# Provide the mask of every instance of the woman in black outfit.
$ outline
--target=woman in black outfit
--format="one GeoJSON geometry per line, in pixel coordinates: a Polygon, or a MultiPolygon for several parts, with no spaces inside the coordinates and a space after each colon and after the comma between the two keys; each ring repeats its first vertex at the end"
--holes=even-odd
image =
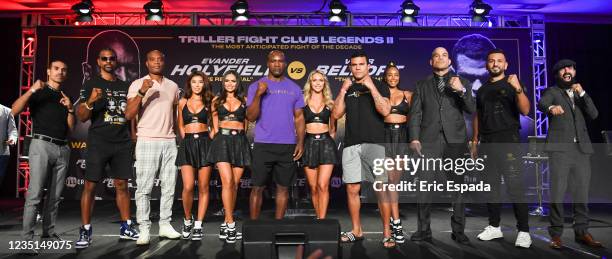
{"type": "Polygon", "coordinates": [[[318,220],[326,217],[327,209],[329,201],[329,188],[330,178],[333,171],[334,165],[337,161],[335,143],[333,139],[335,135],[335,122],[331,116],[331,112],[333,107],[333,100],[329,83],[327,77],[321,71],[315,70],[309,74],[307,81],[304,87],[304,98],[306,106],[303,108],[303,112],[306,125],[306,135],[304,143],[304,153],[302,157],[302,162],[311,192],[312,200],[318,220]]]}
{"type": "MultiPolygon", "coordinates": [[[[392,105],[390,114],[384,118],[385,124],[385,149],[386,157],[394,159],[398,156],[402,158],[409,153],[408,134],[407,124],[410,108],[410,104],[412,95],[412,91],[403,90],[399,88],[400,78],[399,68],[391,61],[387,66],[384,73],[384,82],[389,86],[391,95],[390,100],[392,105]]],[[[399,198],[397,192],[389,192],[392,206],[390,220],[394,238],[397,243],[404,243],[405,239],[399,213],[399,198]]],[[[389,171],[389,183],[399,183],[402,172],[396,171],[389,171]]]]}
{"type": "Polygon", "coordinates": [[[177,124],[181,138],[179,145],[176,163],[181,169],[181,173],[183,184],[182,199],[184,210],[184,224],[182,230],[182,239],[201,240],[203,235],[202,226],[202,222],[206,213],[209,200],[209,183],[211,172],[211,166],[206,160],[210,144],[210,133],[208,129],[211,102],[213,95],[208,77],[203,73],[198,71],[191,74],[188,78],[183,97],[179,100],[178,109],[178,122],[177,124]],[[198,181],[198,208],[196,221],[194,223],[191,211],[193,203],[193,196],[195,181],[194,175],[197,171],[198,181]]]}
{"type": "Polygon", "coordinates": [[[236,239],[241,239],[241,234],[237,232],[233,216],[237,193],[238,186],[245,167],[251,165],[251,155],[248,140],[245,133],[248,125],[246,118],[246,99],[243,95],[243,90],[240,84],[240,76],[234,71],[230,70],[223,75],[223,85],[219,96],[215,97],[213,100],[212,112],[214,137],[208,157],[209,163],[215,163],[218,169],[222,183],[222,198],[224,209],[225,219],[223,224],[221,224],[219,238],[225,239],[227,243],[235,243],[236,239]]]}

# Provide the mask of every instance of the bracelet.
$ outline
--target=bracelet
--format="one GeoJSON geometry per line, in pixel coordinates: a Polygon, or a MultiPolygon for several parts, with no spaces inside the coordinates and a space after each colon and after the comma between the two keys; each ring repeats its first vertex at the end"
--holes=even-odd
{"type": "Polygon", "coordinates": [[[36,92],[36,89],[32,88],[31,87],[29,91],[33,94],[36,92]]]}
{"type": "Polygon", "coordinates": [[[142,98],[144,98],[145,94],[146,96],[146,91],[144,94],[139,90],[138,89],[137,94],[138,96],[142,98]]]}
{"type": "Polygon", "coordinates": [[[89,111],[93,110],[93,107],[89,107],[86,101],[85,103],[83,103],[86,107],[86,109],[91,110],[89,111]]]}
{"type": "Polygon", "coordinates": [[[520,88],[517,90],[515,89],[516,94],[520,94],[524,91],[522,90],[524,89],[520,88]]]}

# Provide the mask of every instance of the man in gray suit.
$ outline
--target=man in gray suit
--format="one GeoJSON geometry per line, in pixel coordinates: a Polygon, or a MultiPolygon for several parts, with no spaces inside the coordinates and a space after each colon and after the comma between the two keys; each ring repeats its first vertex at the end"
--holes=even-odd
{"type": "MultiPolygon", "coordinates": [[[[449,69],[451,62],[448,51],[444,48],[438,47],[433,51],[430,61],[433,70],[433,74],[418,82],[413,97],[409,125],[410,145],[411,149],[421,156],[425,156],[429,158],[458,158],[467,152],[467,133],[464,112],[471,113],[475,111],[475,105],[469,81],[451,73],[449,69]]],[[[427,192],[419,193],[417,206],[418,212],[418,231],[411,236],[412,241],[430,241],[432,237],[430,225],[431,193],[427,192]]],[[[461,195],[457,194],[453,203],[453,215],[451,219],[452,233],[451,237],[456,241],[462,244],[466,244],[470,241],[464,233],[465,219],[464,211],[465,207],[461,195]]],[[[432,182],[436,172],[425,171],[419,173],[418,177],[420,181],[432,182]]],[[[463,183],[463,175],[457,175],[451,172],[447,172],[448,179],[459,183],[463,183]]]]}
{"type": "Polygon", "coordinates": [[[594,151],[586,127],[585,117],[593,120],[598,117],[598,112],[592,100],[579,83],[575,81],[576,71],[576,63],[571,60],[565,59],[556,63],[553,68],[556,80],[556,85],[545,90],[538,104],[538,109],[548,115],[549,126],[545,149],[549,153],[550,161],[551,185],[551,209],[549,233],[551,237],[550,246],[555,249],[562,249],[561,237],[563,229],[563,200],[570,178],[573,186],[568,186],[573,192],[574,228],[576,241],[592,247],[601,247],[602,243],[595,241],[588,231],[588,197],[591,171],[590,164],[590,156],[594,151]]]}

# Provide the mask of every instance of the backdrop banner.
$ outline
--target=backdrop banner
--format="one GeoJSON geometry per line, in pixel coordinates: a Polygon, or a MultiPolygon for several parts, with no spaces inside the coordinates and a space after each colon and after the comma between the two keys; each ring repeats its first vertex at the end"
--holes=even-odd
{"type": "MultiPolygon", "coordinates": [[[[400,70],[401,78],[400,88],[412,91],[416,82],[433,73],[429,62],[434,47],[445,47],[450,53],[453,72],[472,81],[474,93],[488,77],[485,67],[486,52],[498,47],[504,50],[509,64],[507,74],[516,74],[528,91],[527,95],[533,100],[532,73],[531,31],[527,29],[509,28],[422,28],[362,27],[358,28],[342,27],[78,27],[64,27],[42,26],[37,28],[37,47],[35,79],[46,80],[46,66],[51,60],[60,59],[68,64],[68,78],[62,89],[77,104],[80,90],[84,82],[100,72],[96,62],[100,49],[110,47],[116,51],[118,58],[117,76],[122,80],[130,82],[147,74],[145,63],[147,52],[154,49],[161,50],[165,55],[165,75],[183,88],[188,75],[194,71],[202,71],[209,75],[215,92],[220,89],[223,73],[229,70],[235,70],[241,75],[245,89],[252,82],[267,74],[266,56],[273,49],[285,51],[287,62],[287,76],[301,86],[305,83],[308,73],[315,69],[323,71],[328,77],[335,98],[343,80],[350,75],[349,58],[354,51],[366,51],[371,65],[370,75],[381,81],[387,63],[393,61],[400,70]]],[[[64,193],[65,199],[79,199],[84,183],[83,174],[86,167],[88,122],[78,124],[70,136],[70,145],[72,149],[71,164],[64,193]]],[[[97,189],[96,199],[114,199],[114,187],[111,179],[105,179],[97,189]]],[[[341,167],[337,165],[330,186],[332,198],[338,195],[344,196],[341,178],[341,167]]],[[[521,119],[521,136],[533,135],[533,120],[526,116],[521,119]]],[[[240,196],[247,195],[250,187],[250,174],[247,170],[240,184],[240,196]]],[[[211,184],[212,198],[219,198],[221,183],[215,171],[211,184]]],[[[337,144],[340,156],[344,129],[344,120],[339,120],[338,125],[337,144]]],[[[303,175],[300,171],[296,185],[300,193],[308,193],[303,175]]],[[[153,197],[157,198],[159,194],[159,180],[154,187],[153,197]]],[[[134,180],[130,180],[130,190],[133,195],[136,185],[134,180]]],[[[179,198],[182,187],[178,179],[176,193],[179,198]]],[[[467,125],[471,133],[471,116],[466,115],[467,125]]],[[[116,109],[126,109],[124,104],[116,104],[116,109]]],[[[248,136],[252,140],[252,130],[248,136]]]]}

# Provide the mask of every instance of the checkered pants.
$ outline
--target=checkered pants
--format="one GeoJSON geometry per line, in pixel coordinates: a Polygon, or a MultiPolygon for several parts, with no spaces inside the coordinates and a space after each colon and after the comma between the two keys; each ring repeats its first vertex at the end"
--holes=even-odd
{"type": "Polygon", "coordinates": [[[170,140],[159,141],[139,140],[137,141],[135,153],[136,157],[135,168],[136,166],[136,177],[137,189],[135,193],[135,198],[137,210],[136,217],[141,229],[149,229],[151,224],[150,217],[150,201],[152,189],[155,181],[156,172],[159,171],[159,178],[161,182],[160,213],[159,224],[169,224],[171,220],[177,173],[177,168],[175,161],[177,154],[175,139],[170,140]]]}

